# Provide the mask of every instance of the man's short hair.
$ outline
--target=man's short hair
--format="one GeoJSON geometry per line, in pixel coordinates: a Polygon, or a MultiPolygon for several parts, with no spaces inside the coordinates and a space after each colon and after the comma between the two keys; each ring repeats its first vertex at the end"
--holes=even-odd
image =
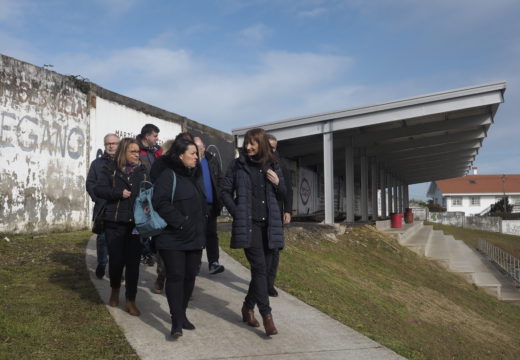
{"type": "Polygon", "coordinates": [[[120,139],[118,135],[113,133],[109,133],[105,135],[103,139],[103,140],[105,143],[108,137],[112,137],[112,136],[117,138],[120,139]]]}
{"type": "Polygon", "coordinates": [[[148,135],[154,132],[157,133],[161,132],[160,131],[160,130],[156,125],[152,124],[145,124],[141,130],[141,135],[144,136],[148,135]]]}
{"type": "Polygon", "coordinates": [[[269,140],[273,140],[277,142],[277,138],[273,135],[271,134],[267,134],[268,141],[269,140]]]}

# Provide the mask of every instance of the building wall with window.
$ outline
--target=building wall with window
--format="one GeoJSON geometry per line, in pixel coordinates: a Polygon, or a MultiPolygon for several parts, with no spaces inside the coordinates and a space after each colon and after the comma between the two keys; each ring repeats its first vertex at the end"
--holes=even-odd
{"type": "MultiPolygon", "coordinates": [[[[482,213],[489,209],[491,205],[502,199],[502,196],[494,194],[489,195],[475,194],[461,194],[459,195],[455,194],[453,195],[445,195],[444,197],[446,206],[446,210],[450,212],[463,212],[467,215],[477,215],[482,213]]],[[[509,201],[511,202],[511,197],[509,197],[509,201]]]]}
{"type": "Polygon", "coordinates": [[[520,211],[520,175],[512,174],[506,175],[470,175],[465,177],[436,181],[431,183],[427,194],[435,203],[443,206],[449,212],[464,212],[466,216],[475,215],[482,215],[489,212],[491,206],[502,199],[505,195],[508,198],[509,204],[513,205],[513,212],[520,211]]]}

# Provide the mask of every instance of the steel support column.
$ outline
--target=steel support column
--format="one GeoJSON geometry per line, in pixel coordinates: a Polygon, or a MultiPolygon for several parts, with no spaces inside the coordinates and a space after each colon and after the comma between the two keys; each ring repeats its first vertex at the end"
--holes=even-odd
{"type": "Polygon", "coordinates": [[[393,177],[392,178],[392,185],[393,189],[392,191],[393,195],[392,200],[393,198],[393,204],[392,209],[393,207],[393,212],[398,213],[399,213],[398,200],[398,195],[399,197],[398,190],[398,182],[397,178],[393,177]]]}
{"type": "Polygon", "coordinates": [[[325,224],[334,224],[334,189],[333,166],[333,138],[332,133],[323,133],[323,152],[324,174],[324,196],[325,218],[325,224]]]}
{"type": "Polygon", "coordinates": [[[378,219],[378,165],[377,161],[375,157],[372,157],[371,160],[371,204],[372,217],[373,221],[378,219]]]}
{"type": "Polygon", "coordinates": [[[346,219],[347,222],[354,222],[355,216],[354,218],[355,195],[354,173],[355,169],[354,162],[354,154],[353,141],[351,136],[349,136],[346,143],[345,150],[345,163],[346,171],[345,175],[346,197],[345,205],[346,219]]]}
{"type": "Polygon", "coordinates": [[[410,207],[409,200],[409,186],[408,184],[404,184],[403,186],[404,204],[405,209],[410,207]]]}
{"type": "Polygon", "coordinates": [[[388,213],[389,215],[393,213],[394,212],[393,201],[393,179],[391,175],[389,174],[387,174],[387,187],[388,193],[387,191],[388,197],[388,213]]]}
{"type": "Polygon", "coordinates": [[[382,166],[379,173],[380,177],[381,197],[381,217],[385,219],[388,215],[387,210],[387,205],[386,186],[387,182],[386,181],[386,173],[383,167],[382,166]]]}
{"type": "Polygon", "coordinates": [[[362,149],[360,159],[361,183],[361,221],[368,221],[368,160],[365,149],[362,149]]]}

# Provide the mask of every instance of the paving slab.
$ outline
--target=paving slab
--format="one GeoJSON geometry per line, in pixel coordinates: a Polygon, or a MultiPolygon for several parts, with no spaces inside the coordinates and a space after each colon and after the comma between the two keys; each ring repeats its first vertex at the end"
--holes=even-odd
{"type": "MultiPolygon", "coordinates": [[[[131,316],[124,311],[122,306],[117,308],[107,307],[114,319],[123,330],[128,341],[135,349],[141,359],[159,360],[166,359],[187,360],[232,359],[272,359],[276,360],[317,359],[331,360],[348,359],[356,360],[373,359],[404,359],[401,356],[290,295],[280,290],[278,298],[271,298],[274,320],[280,334],[269,337],[265,336],[263,328],[252,328],[242,323],[240,311],[250,277],[249,271],[221,250],[220,255],[220,263],[226,267],[226,271],[216,275],[209,275],[206,261],[202,265],[202,271],[196,282],[193,298],[188,309],[188,318],[198,328],[193,331],[185,330],[183,336],[176,341],[170,340],[170,319],[166,297],[161,294],[154,294],[149,290],[155,279],[155,267],[141,266],[136,303],[142,314],[138,317],[131,316]]],[[[95,237],[91,237],[86,250],[86,261],[91,279],[100,295],[102,300],[106,303],[110,294],[110,286],[107,278],[100,280],[96,278],[94,272],[96,264],[95,237]]],[[[124,289],[122,288],[121,305],[124,304],[124,289]]]]}

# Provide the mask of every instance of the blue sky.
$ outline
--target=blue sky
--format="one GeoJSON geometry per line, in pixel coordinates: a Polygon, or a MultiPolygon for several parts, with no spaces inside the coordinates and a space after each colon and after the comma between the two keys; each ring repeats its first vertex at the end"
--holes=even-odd
{"type": "MultiPolygon", "coordinates": [[[[105,88],[160,107],[228,132],[233,128],[345,108],[377,103],[434,92],[505,80],[507,84],[504,103],[500,108],[476,161],[480,174],[520,173],[520,122],[520,2],[516,0],[440,0],[434,1],[400,0],[190,0],[163,1],[155,0],[92,0],[88,1],[44,0],[0,0],[0,53],[38,65],[52,64],[55,71],[64,74],[80,75],[105,88]]],[[[411,198],[425,198],[426,184],[411,187],[411,198]]]]}

